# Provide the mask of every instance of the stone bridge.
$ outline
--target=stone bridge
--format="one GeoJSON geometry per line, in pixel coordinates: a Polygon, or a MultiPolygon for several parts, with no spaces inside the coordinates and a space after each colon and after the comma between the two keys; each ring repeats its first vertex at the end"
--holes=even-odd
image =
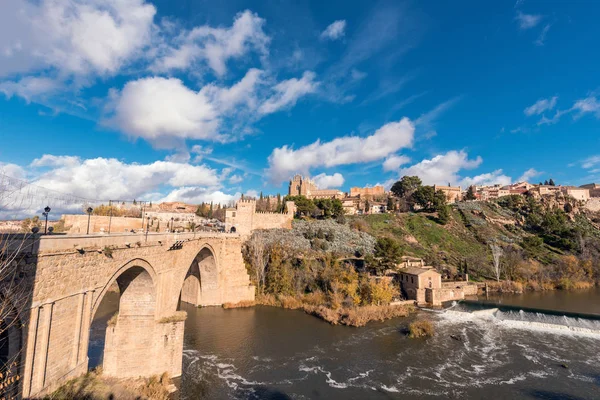
{"type": "MultiPolygon", "coordinates": [[[[118,315],[107,328],[103,365],[103,374],[119,377],[144,377],[167,372],[173,377],[181,375],[185,313],[177,312],[180,301],[203,306],[254,300],[254,288],[251,284],[243,262],[240,235],[219,233],[151,234],[147,237],[139,234],[72,236],[44,236],[22,240],[22,248],[13,263],[18,266],[17,276],[6,295],[13,300],[13,306],[20,322],[4,332],[9,344],[7,352],[19,359],[17,366],[20,377],[19,389],[23,397],[33,397],[49,392],[66,380],[85,373],[88,369],[88,351],[90,327],[100,303],[111,286],[116,282],[120,295],[118,315]]],[[[17,243],[14,238],[9,244],[17,243]]]]}

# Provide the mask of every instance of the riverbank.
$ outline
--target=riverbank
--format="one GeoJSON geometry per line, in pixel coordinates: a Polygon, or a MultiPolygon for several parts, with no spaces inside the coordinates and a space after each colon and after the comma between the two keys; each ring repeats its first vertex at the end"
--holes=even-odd
{"type": "Polygon", "coordinates": [[[527,281],[523,282],[519,281],[504,280],[499,282],[495,281],[485,281],[489,293],[514,293],[518,294],[526,292],[535,292],[561,290],[562,291],[581,290],[591,289],[598,286],[594,282],[579,280],[562,279],[558,281],[548,281],[544,282],[532,281],[527,281]]]}
{"type": "MultiPolygon", "coordinates": [[[[365,326],[368,322],[375,321],[384,321],[392,318],[401,317],[406,317],[416,310],[415,306],[405,304],[397,305],[392,305],[388,304],[382,305],[352,306],[335,305],[325,299],[325,297],[315,293],[296,297],[292,296],[267,294],[263,295],[257,295],[256,300],[254,304],[289,309],[301,309],[306,313],[317,317],[333,325],[341,325],[357,327],[365,326]]],[[[238,305],[232,304],[224,305],[225,309],[234,308],[241,308],[250,306],[252,304],[246,303],[238,305]]]]}
{"type": "Polygon", "coordinates": [[[175,389],[166,373],[161,376],[155,376],[145,379],[120,379],[103,376],[100,369],[88,373],[82,376],[68,381],[52,393],[44,398],[46,400],[74,400],[78,399],[95,400],[117,399],[122,400],[143,400],[147,399],[156,400],[169,400],[171,392],[175,389]]]}

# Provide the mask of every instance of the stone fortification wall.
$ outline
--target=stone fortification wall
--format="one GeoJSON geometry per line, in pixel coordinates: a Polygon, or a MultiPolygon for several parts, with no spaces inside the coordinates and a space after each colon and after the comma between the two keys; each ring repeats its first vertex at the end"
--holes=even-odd
{"type": "Polygon", "coordinates": [[[269,229],[280,228],[291,229],[291,225],[296,209],[294,202],[286,202],[287,212],[283,213],[259,212],[256,211],[256,200],[239,200],[236,205],[235,209],[226,210],[225,227],[227,233],[233,229],[237,233],[243,236],[249,236],[253,230],[260,229],[269,229]]]}
{"type": "MultiPolygon", "coordinates": [[[[142,218],[120,217],[112,217],[112,219],[108,216],[98,216],[92,215],[90,218],[90,223],[89,232],[108,232],[109,222],[110,221],[111,233],[128,232],[131,230],[137,230],[142,228],[142,218]]],[[[88,215],[62,215],[61,219],[65,221],[65,229],[68,234],[85,234],[87,231],[88,219],[88,215]]]]}

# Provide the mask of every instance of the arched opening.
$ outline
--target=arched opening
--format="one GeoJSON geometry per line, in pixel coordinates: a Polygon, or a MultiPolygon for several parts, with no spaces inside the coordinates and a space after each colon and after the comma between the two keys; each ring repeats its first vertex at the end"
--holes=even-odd
{"type": "MultiPolygon", "coordinates": [[[[218,305],[222,303],[218,285],[218,274],[216,260],[213,253],[210,248],[204,247],[196,256],[189,268],[184,279],[180,295],[180,302],[187,303],[196,306],[218,305]]],[[[182,308],[180,303],[178,308],[182,308]]]]}
{"type": "Polygon", "coordinates": [[[139,266],[123,267],[116,278],[112,279],[100,296],[94,308],[93,320],[90,326],[90,337],[88,349],[89,368],[102,366],[104,374],[112,376],[125,377],[144,376],[153,369],[149,364],[153,363],[155,338],[153,334],[155,328],[156,296],[156,290],[153,278],[146,268],[139,266]]]}
{"type": "Polygon", "coordinates": [[[16,397],[18,393],[19,375],[22,357],[21,346],[22,338],[21,321],[16,310],[4,296],[0,296],[0,388],[6,398],[11,398],[16,397]]]}
{"type": "Polygon", "coordinates": [[[231,227],[230,232],[232,233],[236,233],[236,227],[231,227]]]}

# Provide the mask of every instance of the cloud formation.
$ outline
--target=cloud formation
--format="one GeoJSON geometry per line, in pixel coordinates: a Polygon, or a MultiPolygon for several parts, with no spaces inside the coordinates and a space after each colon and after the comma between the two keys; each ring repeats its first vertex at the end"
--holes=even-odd
{"type": "Polygon", "coordinates": [[[263,31],[265,20],[249,10],[245,10],[235,16],[233,24],[230,28],[214,28],[207,25],[199,26],[188,31],[178,32],[176,37],[159,47],[157,57],[150,68],[154,72],[167,72],[175,70],[186,70],[204,61],[216,76],[222,77],[227,71],[227,60],[239,58],[252,51],[264,56],[268,53],[268,46],[271,40],[263,31]]]}
{"type": "Polygon", "coordinates": [[[321,39],[336,40],[342,38],[345,34],[346,20],[337,20],[329,25],[320,35],[321,39]]]}
{"type": "MultiPolygon", "coordinates": [[[[478,167],[483,161],[481,157],[477,157],[469,160],[468,155],[465,151],[450,151],[446,153],[436,156],[431,159],[425,159],[418,163],[408,167],[400,169],[399,176],[419,176],[425,185],[430,185],[438,184],[439,185],[445,185],[449,183],[453,185],[458,184],[462,181],[458,173],[462,170],[467,169],[473,169],[478,167]]],[[[474,181],[475,177],[470,179],[474,181]]]]}
{"type": "Polygon", "coordinates": [[[85,2],[74,0],[42,0],[34,2],[23,0],[15,0],[4,3],[0,17],[0,77],[20,72],[45,70],[51,68],[59,75],[82,75],[97,74],[102,76],[115,74],[120,68],[141,55],[141,50],[150,43],[154,17],[157,9],[143,0],[92,0],[85,2]]]}
{"type": "Polygon", "coordinates": [[[526,116],[539,115],[545,112],[545,111],[552,110],[556,105],[558,97],[556,96],[546,99],[540,99],[530,106],[524,109],[524,113],[526,116]]]}
{"type": "Polygon", "coordinates": [[[371,135],[366,137],[350,136],[339,137],[327,142],[317,141],[309,145],[296,149],[287,145],[274,149],[268,159],[269,167],[267,173],[273,182],[281,182],[287,179],[296,172],[307,174],[311,168],[328,167],[369,162],[382,159],[402,149],[412,146],[414,134],[414,125],[407,117],[399,121],[389,123],[379,128],[371,135]]]}
{"type": "Polygon", "coordinates": [[[329,175],[322,173],[312,177],[313,182],[321,189],[334,188],[341,187],[345,181],[343,176],[339,173],[334,173],[333,175],[329,175]]]}
{"type": "Polygon", "coordinates": [[[543,16],[539,15],[530,14],[526,14],[518,10],[515,18],[521,30],[526,30],[535,27],[542,20],[543,16]]]}
{"type": "Polygon", "coordinates": [[[305,72],[301,79],[292,78],[281,82],[271,88],[263,70],[250,69],[242,79],[230,87],[226,87],[211,83],[196,91],[189,88],[178,78],[155,77],[143,78],[128,82],[121,91],[113,93],[104,123],[121,131],[130,137],[148,140],[157,148],[181,148],[186,139],[222,142],[236,138],[236,126],[243,133],[244,126],[268,114],[291,107],[302,97],[315,91],[318,83],[314,81],[315,73],[305,72]]]}

